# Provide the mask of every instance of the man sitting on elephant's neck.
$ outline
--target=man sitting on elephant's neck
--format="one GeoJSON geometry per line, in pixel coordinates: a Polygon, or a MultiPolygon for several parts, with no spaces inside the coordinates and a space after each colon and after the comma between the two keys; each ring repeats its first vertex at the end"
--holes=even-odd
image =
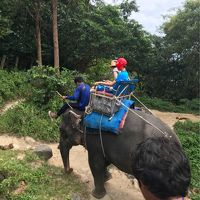
{"type": "Polygon", "coordinates": [[[77,101],[74,103],[66,103],[59,109],[57,113],[50,111],[48,112],[49,116],[51,119],[59,117],[62,114],[70,107],[77,109],[81,111],[84,111],[86,106],[88,105],[90,97],[90,86],[84,83],[82,77],[76,77],[74,80],[75,83],[77,87],[76,88],[72,96],[67,96],[69,95],[63,96],[60,97],[65,100],[66,99],[74,101],[77,101]]]}
{"type": "Polygon", "coordinates": [[[155,138],[150,138],[139,144],[134,154],[132,162],[132,166],[133,174],[138,181],[141,191],[143,195],[146,200],[185,200],[188,198],[186,197],[191,179],[191,174],[190,169],[189,162],[179,143],[175,141],[170,138],[162,137],[153,137],[155,138]]]}

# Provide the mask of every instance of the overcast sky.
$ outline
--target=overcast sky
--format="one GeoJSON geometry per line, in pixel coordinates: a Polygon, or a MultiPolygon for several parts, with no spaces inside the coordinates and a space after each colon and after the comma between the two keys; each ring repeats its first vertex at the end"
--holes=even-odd
{"type": "MultiPolygon", "coordinates": [[[[175,10],[182,7],[184,2],[186,2],[183,0],[136,0],[136,2],[139,7],[139,12],[135,13],[132,14],[132,17],[141,24],[142,24],[145,30],[153,34],[155,34],[160,35],[159,30],[159,26],[164,22],[163,15],[175,13],[174,9],[175,10]]],[[[104,1],[108,3],[119,2],[119,1],[110,0],[106,0],[104,1]]]]}

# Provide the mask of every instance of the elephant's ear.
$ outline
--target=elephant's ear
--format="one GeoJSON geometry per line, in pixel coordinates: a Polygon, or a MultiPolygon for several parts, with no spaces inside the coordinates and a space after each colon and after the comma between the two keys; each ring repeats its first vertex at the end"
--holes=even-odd
{"type": "Polygon", "coordinates": [[[79,125],[81,121],[81,115],[76,114],[74,111],[70,110],[69,113],[70,120],[72,124],[72,127],[75,128],[79,128],[79,125]]]}

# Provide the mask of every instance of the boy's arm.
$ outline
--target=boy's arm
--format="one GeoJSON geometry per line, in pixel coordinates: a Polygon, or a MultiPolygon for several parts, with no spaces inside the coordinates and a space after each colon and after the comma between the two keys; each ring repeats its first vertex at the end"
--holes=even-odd
{"type": "Polygon", "coordinates": [[[102,84],[101,85],[113,86],[111,85],[115,84],[116,81],[108,81],[110,80],[103,82],[104,81],[95,82],[95,86],[98,85],[102,84]]]}
{"type": "Polygon", "coordinates": [[[77,88],[75,89],[77,90],[75,90],[73,95],[71,96],[66,96],[66,99],[73,100],[78,100],[80,96],[81,88],[79,87],[77,88]]]}

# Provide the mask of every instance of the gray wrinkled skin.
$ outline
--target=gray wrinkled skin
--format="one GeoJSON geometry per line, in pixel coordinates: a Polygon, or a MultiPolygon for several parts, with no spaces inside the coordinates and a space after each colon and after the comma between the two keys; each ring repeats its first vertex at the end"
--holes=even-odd
{"type": "MultiPolygon", "coordinates": [[[[124,125],[123,129],[120,130],[119,135],[117,135],[107,132],[102,132],[102,139],[106,157],[104,157],[101,144],[99,134],[87,134],[86,139],[87,148],[88,152],[88,160],[91,171],[93,175],[95,188],[92,192],[93,196],[97,198],[102,198],[106,193],[105,189],[104,184],[107,179],[107,166],[111,164],[115,165],[119,169],[125,173],[132,174],[131,167],[131,159],[138,144],[144,140],[149,137],[159,137],[157,136],[169,137],[174,140],[178,140],[178,139],[174,132],[162,121],[151,114],[146,113],[138,110],[133,110],[135,112],[146,120],[151,123],[159,129],[157,129],[140,118],[136,114],[129,111],[124,125]],[[160,129],[161,131],[157,130],[160,129]]],[[[80,144],[84,146],[85,140],[84,134],[79,130],[84,130],[80,122],[80,118],[78,118],[68,111],[64,115],[63,120],[60,127],[60,151],[62,158],[64,166],[65,172],[70,173],[72,170],[69,163],[69,152],[72,146],[80,144]]],[[[94,132],[99,133],[99,129],[94,132]]]]}

